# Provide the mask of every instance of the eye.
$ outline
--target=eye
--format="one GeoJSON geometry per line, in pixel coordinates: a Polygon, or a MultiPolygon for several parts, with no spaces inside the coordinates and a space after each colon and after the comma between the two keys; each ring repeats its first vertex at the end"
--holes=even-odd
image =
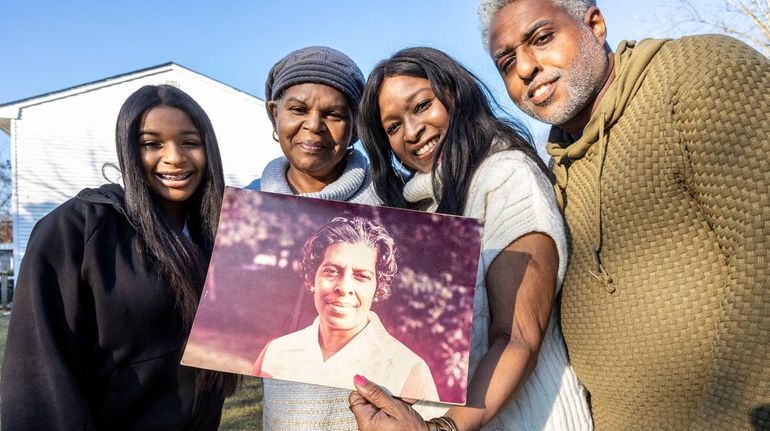
{"type": "Polygon", "coordinates": [[[541,46],[546,44],[550,42],[553,38],[555,33],[551,32],[544,32],[537,35],[536,36],[533,42],[533,45],[537,46],[541,46]]]}
{"type": "Polygon", "coordinates": [[[426,99],[422,101],[421,101],[415,106],[414,111],[415,113],[419,113],[424,111],[428,109],[432,104],[432,99],[426,99]]]}
{"type": "Polygon", "coordinates": [[[140,141],[140,145],[141,147],[150,148],[157,148],[162,146],[162,144],[158,141],[150,140],[140,141]]]}
{"type": "Polygon", "coordinates": [[[347,119],[348,117],[347,115],[342,112],[336,111],[332,111],[328,113],[327,112],[326,116],[332,119],[341,121],[347,119]]]}
{"type": "Polygon", "coordinates": [[[292,113],[301,115],[307,112],[306,108],[301,106],[290,106],[288,109],[288,111],[292,112],[292,113]]]}
{"type": "Polygon", "coordinates": [[[322,270],[322,276],[329,278],[332,278],[337,276],[338,275],[338,271],[336,268],[332,267],[324,267],[322,270]]]}
{"type": "Polygon", "coordinates": [[[196,140],[191,140],[191,139],[183,142],[183,144],[185,147],[194,148],[199,146],[203,144],[200,141],[196,140]]]}
{"type": "Polygon", "coordinates": [[[397,132],[400,126],[400,123],[396,122],[389,124],[389,126],[385,129],[386,135],[391,136],[397,132]]]}
{"type": "Polygon", "coordinates": [[[359,280],[357,281],[365,282],[370,281],[372,278],[369,274],[365,273],[358,273],[355,277],[359,280]]]}
{"type": "Polygon", "coordinates": [[[498,68],[501,73],[504,74],[508,73],[509,71],[515,64],[516,57],[512,53],[501,58],[498,62],[498,68]]]}

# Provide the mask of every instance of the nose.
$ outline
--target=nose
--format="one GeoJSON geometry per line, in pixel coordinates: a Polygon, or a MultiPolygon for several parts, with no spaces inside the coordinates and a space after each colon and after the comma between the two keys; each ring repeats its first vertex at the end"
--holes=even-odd
{"type": "Polygon", "coordinates": [[[352,272],[346,271],[343,276],[339,278],[338,282],[335,287],[335,292],[342,296],[354,294],[355,290],[354,278],[352,272]]]}
{"type": "Polygon", "coordinates": [[[424,124],[416,118],[407,118],[404,122],[404,140],[408,143],[415,143],[419,142],[422,135],[425,129],[424,124]]]}
{"type": "Polygon", "coordinates": [[[175,165],[182,163],[184,159],[184,151],[181,145],[171,142],[164,145],[163,162],[168,164],[175,165]]]}
{"type": "Polygon", "coordinates": [[[535,77],[540,70],[540,66],[537,57],[529,49],[523,48],[516,54],[516,72],[518,77],[523,80],[526,81],[530,80],[535,77]]]}
{"type": "Polygon", "coordinates": [[[322,117],[319,112],[311,111],[307,115],[303,123],[303,128],[309,131],[317,133],[321,131],[324,127],[324,122],[322,117]]]}

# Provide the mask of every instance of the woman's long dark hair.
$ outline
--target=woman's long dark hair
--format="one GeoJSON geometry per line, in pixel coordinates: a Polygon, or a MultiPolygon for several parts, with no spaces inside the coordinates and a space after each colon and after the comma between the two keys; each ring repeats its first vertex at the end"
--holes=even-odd
{"type": "MultiPolygon", "coordinates": [[[[144,263],[167,282],[174,296],[176,309],[185,329],[190,330],[202,289],[213,246],[224,190],[224,175],[217,140],[211,123],[205,111],[188,95],[178,88],[168,85],[148,86],[141,88],[128,97],[119,111],[116,129],[116,147],[125,190],[125,201],[129,219],[137,229],[138,244],[144,263]],[[206,157],[206,172],[199,187],[187,202],[187,224],[191,238],[186,237],[179,228],[174,225],[155,200],[155,196],[146,182],[140,157],[139,137],[142,124],[147,113],[157,106],[166,106],[180,109],[188,115],[202,138],[206,157]]],[[[196,385],[201,389],[220,389],[229,395],[235,389],[238,379],[234,376],[199,369],[196,373],[196,385]]]]}
{"type": "Polygon", "coordinates": [[[550,177],[550,173],[536,152],[530,134],[522,124],[511,119],[500,119],[493,113],[492,104],[499,108],[489,90],[477,77],[448,55],[434,48],[416,47],[402,50],[376,65],[368,78],[362,98],[358,118],[358,128],[364,147],[369,155],[375,190],[386,206],[409,208],[424,208],[424,203],[408,203],[403,196],[404,181],[402,169],[394,166],[394,161],[398,160],[390,147],[387,135],[382,127],[379,103],[380,90],[386,78],[396,76],[409,76],[428,79],[434,93],[448,111],[449,121],[447,132],[437,150],[433,162],[432,176],[435,191],[439,191],[437,212],[458,215],[463,214],[471,180],[477,168],[493,149],[492,144],[496,140],[494,151],[513,149],[521,151],[538,164],[544,173],[550,177]]]}

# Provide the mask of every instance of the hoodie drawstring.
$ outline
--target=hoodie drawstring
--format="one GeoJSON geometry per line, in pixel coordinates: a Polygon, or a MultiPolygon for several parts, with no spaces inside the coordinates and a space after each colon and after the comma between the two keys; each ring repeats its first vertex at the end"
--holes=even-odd
{"type": "MultiPolygon", "coordinates": [[[[606,121],[606,113],[601,113],[599,120],[599,145],[600,149],[597,182],[597,195],[595,212],[595,237],[591,245],[595,265],[595,269],[588,272],[598,280],[608,293],[614,293],[616,288],[613,284],[612,278],[602,264],[600,255],[603,243],[602,220],[601,208],[602,202],[601,184],[607,144],[607,138],[605,129],[606,121]]],[[[554,189],[558,205],[563,212],[566,206],[565,191],[569,180],[568,169],[573,160],[582,158],[590,148],[591,143],[586,140],[580,140],[565,148],[555,143],[547,143],[547,151],[552,157],[552,163],[551,168],[554,173],[555,181],[554,189]]]]}
{"type": "Polygon", "coordinates": [[[597,279],[604,287],[608,293],[614,293],[616,289],[613,283],[612,278],[602,264],[601,259],[601,251],[603,243],[602,206],[602,187],[601,189],[603,169],[605,160],[607,141],[605,128],[606,116],[603,112],[600,117],[599,140],[599,147],[600,151],[599,158],[599,164],[597,178],[597,192],[596,207],[594,213],[596,214],[595,227],[596,238],[593,242],[593,254],[595,266],[595,271],[588,272],[597,279]]]}

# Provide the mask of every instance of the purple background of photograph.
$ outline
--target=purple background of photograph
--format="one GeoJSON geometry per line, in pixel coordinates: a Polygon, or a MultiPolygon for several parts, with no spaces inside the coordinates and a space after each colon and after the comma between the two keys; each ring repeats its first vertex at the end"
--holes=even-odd
{"type": "Polygon", "coordinates": [[[480,249],[481,224],[474,219],[267,193],[227,187],[215,245],[202,298],[183,360],[188,365],[246,374],[251,374],[251,366],[266,342],[309,325],[317,315],[311,293],[306,290],[301,279],[299,260],[303,243],[316,229],[336,216],[361,216],[377,220],[388,230],[396,244],[398,270],[394,279],[390,298],[372,308],[380,317],[388,332],[423,358],[430,368],[442,402],[464,403],[467,384],[467,368],[473,297],[480,249]],[[205,356],[190,355],[191,346],[205,356]]]}

